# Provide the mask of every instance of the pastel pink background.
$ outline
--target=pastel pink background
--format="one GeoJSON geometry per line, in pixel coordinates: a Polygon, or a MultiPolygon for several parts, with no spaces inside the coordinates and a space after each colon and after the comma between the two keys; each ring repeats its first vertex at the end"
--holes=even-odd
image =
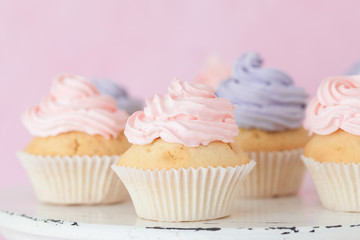
{"type": "Polygon", "coordinates": [[[15,152],[22,149],[31,138],[20,122],[20,115],[28,106],[37,104],[48,91],[53,77],[60,73],[69,72],[87,76],[110,77],[127,87],[132,94],[141,97],[150,96],[157,92],[164,92],[170,80],[175,76],[183,80],[192,80],[199,70],[208,54],[215,53],[230,63],[240,54],[247,50],[252,49],[259,51],[266,60],[266,64],[283,69],[291,75],[297,84],[306,88],[310,94],[314,94],[316,87],[324,77],[343,73],[352,62],[360,58],[360,27],[359,14],[360,2],[355,0],[330,1],[324,0],[319,1],[307,0],[300,1],[282,0],[223,0],[219,1],[199,0],[170,1],[166,0],[143,1],[65,0],[0,0],[0,147],[1,153],[0,188],[29,181],[15,156],[15,152]]]}

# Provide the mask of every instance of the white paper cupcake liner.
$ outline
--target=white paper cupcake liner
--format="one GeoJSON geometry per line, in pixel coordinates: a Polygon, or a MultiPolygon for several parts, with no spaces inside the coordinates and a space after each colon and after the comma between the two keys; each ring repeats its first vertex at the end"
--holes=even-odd
{"type": "Polygon", "coordinates": [[[240,189],[239,193],[240,197],[261,198],[272,197],[276,197],[295,194],[299,189],[301,185],[305,169],[305,167],[300,157],[302,153],[302,149],[295,149],[297,150],[267,152],[263,151],[253,152],[247,152],[249,158],[257,162],[254,169],[244,181],[240,185],[240,189]]]}
{"type": "Polygon", "coordinates": [[[195,221],[213,219],[224,217],[230,215],[233,205],[235,195],[238,190],[239,182],[255,167],[255,161],[249,163],[241,166],[224,168],[218,167],[180,169],[162,170],[146,170],[120,166],[113,166],[114,170],[123,182],[130,194],[137,214],[141,218],[159,221],[168,221],[172,222],[189,221],[195,221]]]}
{"type": "Polygon", "coordinates": [[[312,177],[316,187],[320,200],[325,207],[334,210],[343,211],[360,212],[360,164],[351,163],[349,164],[339,163],[331,162],[333,163],[315,161],[314,159],[302,156],[302,158],[312,177]]]}
{"type": "Polygon", "coordinates": [[[67,156],[61,157],[39,156],[30,154],[23,152],[18,152],[18,156],[30,179],[38,199],[42,202],[56,204],[107,204],[120,202],[126,198],[127,194],[126,190],[122,183],[111,169],[111,165],[118,160],[120,156],[77,156],[71,157],[67,156]]]}

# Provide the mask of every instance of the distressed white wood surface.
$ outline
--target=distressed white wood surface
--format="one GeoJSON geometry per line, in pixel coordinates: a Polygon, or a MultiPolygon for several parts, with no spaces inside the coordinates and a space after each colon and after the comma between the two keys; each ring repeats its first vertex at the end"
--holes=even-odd
{"type": "Polygon", "coordinates": [[[61,206],[43,205],[37,201],[30,187],[21,187],[0,191],[0,226],[3,236],[10,240],[39,239],[43,240],[54,239],[92,240],[133,239],[164,239],[168,240],[175,239],[264,239],[360,239],[360,213],[349,213],[335,212],[322,208],[316,195],[298,196],[274,199],[256,200],[249,199],[236,201],[236,206],[231,217],[216,220],[199,222],[175,223],[166,223],[149,221],[137,218],[130,199],[121,204],[104,206],[75,206],[69,207],[61,206]]]}

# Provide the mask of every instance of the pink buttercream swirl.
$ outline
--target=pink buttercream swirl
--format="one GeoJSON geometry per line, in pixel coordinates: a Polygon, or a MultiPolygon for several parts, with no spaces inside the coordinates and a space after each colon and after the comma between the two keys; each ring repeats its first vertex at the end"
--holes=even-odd
{"type": "Polygon", "coordinates": [[[238,130],[233,113],[235,107],[231,105],[229,100],[221,98],[216,98],[213,89],[209,86],[197,83],[192,84],[174,79],[168,89],[170,93],[164,96],[156,95],[152,98],[147,99],[144,111],[139,111],[130,116],[127,122],[125,130],[125,133],[130,143],[142,145],[151,143],[154,139],[161,138],[165,141],[171,143],[179,143],[191,147],[196,147],[200,145],[206,145],[213,141],[234,142],[234,137],[238,134],[238,130]]]}
{"type": "Polygon", "coordinates": [[[317,97],[311,101],[307,109],[305,125],[311,133],[315,133],[321,135],[327,135],[341,129],[355,135],[360,135],[360,75],[356,75],[354,76],[347,76],[331,77],[322,81],[317,91],[317,97]]]}
{"type": "Polygon", "coordinates": [[[117,137],[120,132],[124,129],[128,115],[124,111],[116,109],[116,100],[109,96],[101,95],[93,84],[88,80],[82,77],[69,75],[62,75],[55,79],[50,92],[43,100],[39,106],[31,107],[24,113],[22,119],[25,126],[33,136],[43,137],[54,136],[63,133],[74,131],[84,132],[91,135],[101,135],[107,138],[113,137],[117,137]]]}

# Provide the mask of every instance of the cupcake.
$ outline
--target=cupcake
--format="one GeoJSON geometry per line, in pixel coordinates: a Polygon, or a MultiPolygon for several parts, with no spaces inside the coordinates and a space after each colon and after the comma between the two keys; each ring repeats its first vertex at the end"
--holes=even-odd
{"type": "Polygon", "coordinates": [[[234,196],[242,179],[248,174],[255,164],[254,162],[249,160],[240,147],[234,144],[234,137],[238,134],[238,130],[233,113],[233,107],[227,99],[216,98],[211,87],[201,84],[192,84],[174,79],[169,87],[169,92],[166,96],[157,95],[147,100],[144,111],[139,111],[130,116],[125,127],[125,135],[133,145],[123,154],[118,162],[113,168],[123,182],[130,194],[137,214],[141,218],[159,221],[196,221],[220,218],[230,215],[233,206],[234,196]]]}
{"type": "Polygon", "coordinates": [[[360,75],[348,76],[331,77],[322,81],[317,91],[317,96],[312,100],[307,109],[306,118],[305,125],[313,135],[304,148],[303,160],[314,180],[321,202],[325,207],[333,210],[346,211],[360,211],[360,111],[360,75]]]}
{"type": "Polygon", "coordinates": [[[356,75],[360,74],[360,61],[355,62],[350,68],[349,68],[345,74],[348,75],[356,75]]]}
{"type": "Polygon", "coordinates": [[[114,82],[110,80],[106,79],[93,79],[92,82],[97,88],[100,93],[106,95],[108,95],[114,98],[115,98],[117,107],[125,111],[129,114],[131,114],[136,111],[141,110],[143,106],[142,101],[138,99],[130,97],[124,88],[121,87],[114,82]]]}
{"type": "Polygon", "coordinates": [[[79,76],[63,75],[55,79],[49,93],[42,101],[39,106],[31,107],[23,114],[22,119],[24,125],[35,138],[29,143],[25,150],[17,154],[29,176],[38,199],[43,202],[57,204],[103,204],[119,202],[126,196],[126,191],[121,182],[111,170],[111,165],[116,162],[120,155],[128,149],[130,145],[123,132],[128,115],[123,111],[116,109],[116,100],[109,96],[101,95],[90,81],[79,76]]]}
{"type": "Polygon", "coordinates": [[[207,58],[204,66],[201,71],[195,78],[195,82],[209,85],[214,88],[218,87],[219,82],[231,76],[231,66],[222,60],[218,57],[214,55],[207,58]]]}
{"type": "Polygon", "coordinates": [[[300,158],[303,147],[308,140],[308,132],[302,127],[302,123],[307,95],[304,90],[294,85],[292,79],[286,74],[278,70],[271,68],[262,67],[262,59],[255,52],[248,52],[237,59],[234,65],[232,77],[221,82],[216,92],[217,96],[229,99],[236,107],[235,112],[236,122],[239,128],[239,133],[234,141],[248,154],[249,158],[256,161],[256,166],[247,179],[241,184],[240,193],[241,197],[274,197],[295,194],[298,190],[301,184],[305,167],[300,158]]]}

